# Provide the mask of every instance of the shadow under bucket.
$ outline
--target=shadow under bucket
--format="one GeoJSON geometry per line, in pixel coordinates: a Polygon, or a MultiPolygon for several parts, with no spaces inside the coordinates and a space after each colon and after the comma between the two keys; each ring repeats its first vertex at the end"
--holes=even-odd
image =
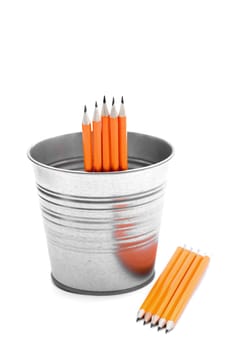
{"type": "Polygon", "coordinates": [[[128,132],[128,156],[129,170],[116,172],[104,172],[96,173],[83,171],[82,134],[78,133],[64,135],[48,139],[38,143],[29,149],[28,156],[33,164],[47,238],[53,281],[58,287],[72,292],[92,294],[115,294],[129,291],[142,287],[151,281],[154,275],[154,266],[156,254],[168,164],[173,154],[172,146],[164,140],[151,136],[128,132]]]}

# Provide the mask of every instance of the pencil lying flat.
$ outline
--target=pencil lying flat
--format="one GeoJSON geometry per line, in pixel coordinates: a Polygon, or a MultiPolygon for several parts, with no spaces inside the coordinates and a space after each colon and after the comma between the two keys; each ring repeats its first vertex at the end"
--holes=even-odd
{"type": "Polygon", "coordinates": [[[140,308],[137,314],[137,321],[143,318],[150,304],[152,303],[155,296],[158,292],[164,283],[173,267],[181,254],[182,254],[183,250],[183,248],[181,247],[177,247],[176,251],[174,253],[164,269],[150,291],[140,308]]]}
{"type": "Polygon", "coordinates": [[[101,114],[102,128],[102,167],[103,171],[110,171],[110,119],[105,97],[104,95],[102,110],[101,114]]]}
{"type": "Polygon", "coordinates": [[[151,319],[152,318],[152,325],[156,324],[158,320],[151,316],[153,316],[156,311],[156,309],[160,306],[164,299],[168,289],[170,285],[178,273],[182,266],[184,262],[187,258],[191,252],[187,249],[183,249],[183,251],[169,273],[169,274],[163,284],[162,287],[157,295],[156,294],[154,299],[152,303],[150,304],[148,308],[148,312],[145,314],[144,319],[145,323],[148,323],[151,319]]]}
{"type": "Polygon", "coordinates": [[[205,256],[200,263],[193,276],[184,291],[174,309],[169,320],[168,321],[166,325],[166,334],[174,328],[177,321],[181,315],[184,309],[192,295],[201,278],[207,267],[209,263],[210,259],[208,256],[205,256]]]}
{"type": "Polygon", "coordinates": [[[159,328],[162,328],[166,326],[167,320],[171,320],[171,316],[184,291],[195,273],[199,265],[203,258],[201,255],[197,255],[185,275],[182,281],[173,296],[162,314],[158,324],[159,328]]]}
{"type": "Polygon", "coordinates": [[[127,170],[128,168],[128,159],[127,140],[127,134],[126,119],[126,115],[124,105],[124,100],[122,96],[121,103],[118,119],[118,123],[119,141],[119,166],[120,170],[127,170]]]}
{"type": "Polygon", "coordinates": [[[114,98],[113,98],[111,111],[110,114],[110,154],[111,166],[111,170],[115,171],[119,170],[119,153],[118,134],[118,122],[117,111],[116,111],[114,98]]]}
{"type": "Polygon", "coordinates": [[[101,171],[102,169],[102,156],[101,137],[101,121],[98,109],[97,101],[95,107],[93,119],[93,170],[96,171],[101,171]]]}
{"type": "Polygon", "coordinates": [[[92,138],[91,127],[91,123],[87,114],[87,109],[85,105],[84,108],[84,113],[82,123],[82,142],[83,146],[84,166],[84,170],[87,171],[92,171],[92,138]]]}
{"type": "Polygon", "coordinates": [[[176,291],[188,270],[196,257],[196,253],[192,252],[190,252],[176,275],[169,285],[169,287],[164,294],[164,297],[160,304],[158,302],[156,307],[154,310],[154,314],[152,317],[152,324],[156,324],[160,319],[163,312],[169,303],[171,299],[176,291]]]}

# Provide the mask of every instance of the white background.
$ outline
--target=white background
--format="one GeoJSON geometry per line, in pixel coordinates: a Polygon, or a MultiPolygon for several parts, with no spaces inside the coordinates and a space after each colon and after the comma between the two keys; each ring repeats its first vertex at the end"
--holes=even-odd
{"type": "Polygon", "coordinates": [[[229,349],[234,348],[233,326],[234,306],[234,205],[234,177],[235,61],[235,14],[234,1],[199,0],[195,1],[122,1],[48,1],[4,1],[0,3],[0,40],[1,186],[1,285],[0,310],[1,326],[0,349],[63,349],[94,348],[111,349],[130,348],[139,349],[156,347],[190,349],[219,347],[229,343],[229,349]],[[50,279],[50,266],[32,168],[25,154],[30,145],[47,137],[81,130],[82,105],[87,104],[91,116],[96,98],[100,104],[105,93],[109,103],[114,95],[119,103],[122,94],[125,98],[129,130],[151,134],[164,138],[174,145],[175,157],[170,165],[156,266],[156,277],[160,273],[178,244],[186,244],[206,252],[211,256],[211,264],[204,278],[174,330],[169,335],[135,322],[136,313],[151,285],[132,293],[118,296],[100,297],[73,295],[62,291],[53,286],[50,279]]]}

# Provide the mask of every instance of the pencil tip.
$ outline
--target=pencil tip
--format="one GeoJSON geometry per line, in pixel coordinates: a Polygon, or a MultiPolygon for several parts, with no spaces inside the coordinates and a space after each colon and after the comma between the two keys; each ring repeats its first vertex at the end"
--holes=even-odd
{"type": "Polygon", "coordinates": [[[87,108],[85,104],[84,109],[84,113],[88,112],[87,111],[87,108]]]}
{"type": "Polygon", "coordinates": [[[138,316],[136,319],[136,321],[137,323],[140,319],[138,316]]]}
{"type": "Polygon", "coordinates": [[[121,99],[121,103],[124,104],[124,99],[122,95],[121,99]]]}
{"type": "Polygon", "coordinates": [[[95,107],[97,108],[98,107],[97,100],[95,103],[95,107]]]}
{"type": "Polygon", "coordinates": [[[149,322],[144,321],[143,324],[144,325],[145,325],[149,322]]]}
{"type": "Polygon", "coordinates": [[[152,328],[156,326],[157,325],[155,325],[151,323],[150,328],[152,328]]]}
{"type": "Polygon", "coordinates": [[[161,329],[161,327],[158,327],[157,330],[160,331],[161,329]]]}
{"type": "Polygon", "coordinates": [[[112,105],[114,105],[115,101],[114,96],[112,100],[112,105]]]}
{"type": "Polygon", "coordinates": [[[104,105],[106,102],[106,97],[104,95],[103,100],[104,105]]]}
{"type": "Polygon", "coordinates": [[[166,335],[169,331],[167,328],[165,331],[166,335]]]}

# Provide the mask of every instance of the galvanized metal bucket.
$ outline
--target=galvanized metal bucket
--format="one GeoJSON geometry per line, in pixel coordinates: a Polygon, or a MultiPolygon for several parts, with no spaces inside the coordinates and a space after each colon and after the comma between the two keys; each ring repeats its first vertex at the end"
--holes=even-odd
{"type": "Polygon", "coordinates": [[[172,146],[164,140],[151,136],[135,133],[128,133],[128,151],[129,171],[89,173],[83,171],[82,137],[81,133],[74,133],[48,139],[38,143],[29,149],[28,156],[33,164],[47,238],[53,281],[58,287],[72,292],[94,294],[112,294],[126,292],[142,287],[152,280],[154,273],[154,266],[157,248],[166,179],[168,164],[173,154],[172,146]]]}

